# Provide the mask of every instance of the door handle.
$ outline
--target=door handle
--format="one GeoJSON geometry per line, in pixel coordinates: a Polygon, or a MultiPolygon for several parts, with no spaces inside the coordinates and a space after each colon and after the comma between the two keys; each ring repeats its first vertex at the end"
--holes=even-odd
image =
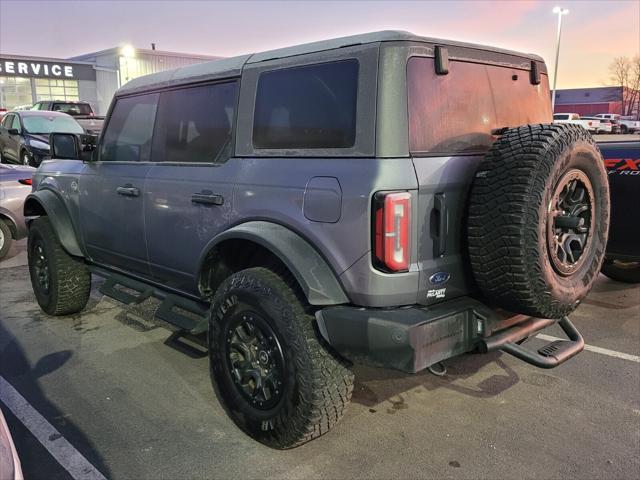
{"type": "Polygon", "coordinates": [[[219,195],[204,191],[206,192],[194,193],[191,197],[191,202],[200,204],[220,206],[224,204],[224,197],[221,195],[219,195]]]}
{"type": "Polygon", "coordinates": [[[446,243],[448,231],[448,212],[446,204],[445,193],[439,193],[434,196],[434,209],[436,224],[436,234],[434,240],[434,257],[440,257],[444,255],[446,251],[446,243]]]}
{"type": "Polygon", "coordinates": [[[130,185],[124,185],[126,186],[121,186],[117,187],[116,192],[120,195],[131,197],[138,197],[139,195],[139,189],[130,185]]]}

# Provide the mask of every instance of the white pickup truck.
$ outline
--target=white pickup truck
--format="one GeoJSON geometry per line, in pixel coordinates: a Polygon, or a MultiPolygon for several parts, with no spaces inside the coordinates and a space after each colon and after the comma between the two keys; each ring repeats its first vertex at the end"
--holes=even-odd
{"type": "Polygon", "coordinates": [[[596,119],[581,119],[580,115],[576,113],[555,113],[553,116],[553,124],[564,123],[577,124],[582,126],[589,131],[593,133],[597,133],[600,129],[600,121],[596,119]]]}
{"type": "Polygon", "coordinates": [[[617,120],[620,124],[621,128],[621,133],[631,133],[640,132],[640,121],[634,120],[628,117],[624,117],[619,114],[598,114],[594,117],[613,120],[617,120]]]}

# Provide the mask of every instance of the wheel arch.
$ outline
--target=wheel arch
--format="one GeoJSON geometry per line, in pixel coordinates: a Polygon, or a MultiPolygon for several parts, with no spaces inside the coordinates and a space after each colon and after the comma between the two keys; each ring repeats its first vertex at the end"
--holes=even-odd
{"type": "Polygon", "coordinates": [[[332,269],[312,245],[295,232],[281,225],[264,221],[250,221],[236,226],[216,236],[205,249],[199,261],[198,286],[200,293],[206,296],[211,295],[224,278],[235,271],[256,266],[261,266],[274,262],[286,268],[295,278],[310,305],[336,305],[350,302],[332,269]]]}
{"type": "Polygon", "coordinates": [[[18,230],[15,218],[8,212],[0,208],[0,221],[6,224],[10,231],[13,239],[17,239],[18,230]]]}
{"type": "Polygon", "coordinates": [[[84,253],[78,241],[75,229],[69,213],[63,201],[57,194],[49,189],[36,191],[28,195],[25,201],[24,210],[24,215],[27,220],[28,225],[33,218],[32,217],[47,216],[57,237],[65,251],[71,255],[80,257],[84,257],[84,253]]]}

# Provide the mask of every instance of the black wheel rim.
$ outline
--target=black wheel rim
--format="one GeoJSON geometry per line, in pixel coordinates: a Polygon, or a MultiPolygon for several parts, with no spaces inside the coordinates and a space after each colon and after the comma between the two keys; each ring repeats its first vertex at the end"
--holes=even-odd
{"type": "Polygon", "coordinates": [[[48,293],[50,284],[50,274],[48,262],[45,254],[44,247],[41,241],[36,241],[33,248],[33,263],[36,279],[38,286],[43,293],[48,293]]]}
{"type": "Polygon", "coordinates": [[[269,410],[279,403],[283,395],[285,379],[285,364],[281,346],[273,329],[260,315],[254,312],[243,312],[235,315],[229,322],[225,337],[226,351],[226,357],[230,376],[235,387],[244,399],[254,408],[261,410],[269,410]]]}
{"type": "Polygon", "coordinates": [[[595,210],[593,189],[590,180],[583,171],[574,169],[564,174],[558,182],[548,208],[547,237],[547,242],[549,253],[553,267],[561,275],[568,276],[574,273],[582,264],[587,256],[587,252],[590,248],[593,235],[592,229],[595,217],[595,210]]]}

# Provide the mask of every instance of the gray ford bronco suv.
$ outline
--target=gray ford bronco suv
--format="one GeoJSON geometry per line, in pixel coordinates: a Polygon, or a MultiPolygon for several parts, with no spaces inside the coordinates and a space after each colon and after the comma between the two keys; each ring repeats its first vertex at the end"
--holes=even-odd
{"type": "Polygon", "coordinates": [[[236,424],[252,437],[274,448],[291,448],[326,433],[343,416],[353,390],[352,362],[415,372],[462,353],[502,350],[541,368],[552,368],[583,350],[583,339],[567,317],[588,293],[600,269],[606,245],[609,216],[608,182],[599,151],[586,130],[574,125],[552,125],[547,70],[541,57],[504,50],[389,31],[342,38],[184,67],[135,79],[117,91],[92,158],[79,161],[80,143],[74,135],[52,134],[53,159],[38,168],[24,211],[30,220],[28,251],[31,280],[38,303],[50,316],[81,312],[89,297],[92,274],[106,278],[99,291],[128,304],[154,296],[162,300],[155,316],[182,331],[208,334],[211,375],[216,394],[236,424]],[[524,339],[557,322],[568,337],[535,351],[522,345],[524,339]]]}

